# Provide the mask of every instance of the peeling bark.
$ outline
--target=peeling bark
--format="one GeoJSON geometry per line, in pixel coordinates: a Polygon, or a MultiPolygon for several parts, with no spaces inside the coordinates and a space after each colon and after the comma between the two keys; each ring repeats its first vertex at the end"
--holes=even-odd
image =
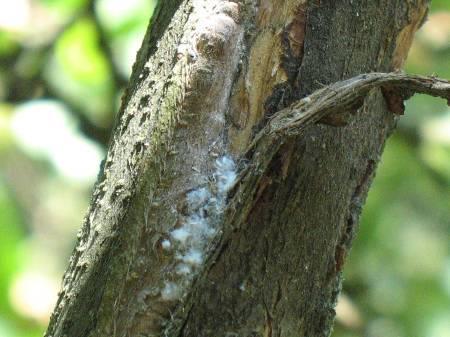
{"type": "Polygon", "coordinates": [[[374,1],[234,0],[165,0],[160,2],[134,67],[130,85],[124,98],[115,129],[78,242],[63,280],[63,287],[46,336],[314,336],[328,336],[334,317],[334,306],[341,285],[340,275],[358,223],[358,218],[386,138],[392,130],[404,100],[417,91],[449,98],[448,83],[437,79],[406,76],[398,73],[356,75],[375,71],[388,72],[402,66],[413,35],[425,17],[427,1],[374,1]]]}

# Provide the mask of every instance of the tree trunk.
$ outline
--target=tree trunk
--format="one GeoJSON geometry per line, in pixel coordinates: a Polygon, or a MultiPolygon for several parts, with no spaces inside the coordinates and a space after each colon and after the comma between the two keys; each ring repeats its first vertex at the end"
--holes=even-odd
{"type": "Polygon", "coordinates": [[[280,110],[331,83],[363,73],[392,71],[401,68],[415,32],[426,17],[428,0],[283,0],[161,0],[139,53],[104,164],[94,191],[92,201],[63,282],[63,287],[46,335],[51,336],[300,336],[328,336],[334,319],[334,307],[341,285],[341,271],[357,227],[359,215],[384,144],[396,121],[379,90],[371,91],[355,112],[333,113],[300,133],[288,134],[263,148],[251,145],[280,110]],[[263,166],[254,164],[267,153],[272,153],[263,166]]]}

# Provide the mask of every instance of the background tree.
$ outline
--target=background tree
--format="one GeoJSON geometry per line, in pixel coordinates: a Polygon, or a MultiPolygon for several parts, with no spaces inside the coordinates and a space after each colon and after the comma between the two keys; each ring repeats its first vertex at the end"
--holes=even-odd
{"type": "MultiPolygon", "coordinates": [[[[276,25],[272,26],[270,23],[270,18],[275,19],[269,15],[269,21],[264,23],[269,25],[267,31],[263,28],[260,32],[257,28],[254,32],[258,32],[259,34],[263,34],[263,36],[258,38],[258,34],[254,33],[255,34],[245,35],[248,45],[246,44],[247,48],[255,48],[252,43],[256,43],[256,47],[263,48],[257,52],[254,56],[256,55],[259,57],[254,59],[257,60],[263,56],[268,55],[273,58],[274,56],[275,61],[272,60],[275,67],[271,69],[275,72],[266,74],[272,82],[260,79],[261,83],[265,84],[264,86],[260,85],[258,86],[259,82],[254,80],[256,76],[262,68],[258,69],[252,68],[252,57],[250,52],[248,59],[244,58],[243,66],[240,70],[240,74],[241,78],[237,77],[237,83],[235,86],[235,91],[232,96],[232,101],[233,103],[233,98],[237,98],[231,106],[237,106],[239,111],[235,112],[231,109],[230,113],[227,117],[226,121],[227,123],[231,122],[233,126],[230,126],[230,131],[229,135],[230,143],[234,146],[232,150],[235,154],[241,151],[245,150],[246,146],[245,142],[248,141],[249,135],[253,131],[251,127],[261,128],[264,122],[258,121],[258,117],[263,117],[258,115],[264,110],[263,107],[269,112],[269,114],[274,112],[281,108],[285,105],[289,103],[289,100],[293,100],[298,98],[302,96],[295,97],[296,94],[301,91],[302,86],[297,80],[292,78],[292,74],[289,74],[289,70],[291,70],[300,65],[300,61],[296,64],[292,63],[296,58],[298,62],[301,58],[302,68],[305,63],[304,63],[308,58],[305,59],[301,57],[303,54],[300,54],[299,47],[302,45],[301,40],[297,34],[301,33],[301,29],[302,25],[307,25],[304,27],[308,27],[307,24],[308,22],[302,18],[302,13],[305,13],[305,11],[294,12],[295,16],[293,17],[283,17],[281,20],[279,17],[281,23],[279,24],[281,31],[273,31],[276,25]],[[267,97],[259,97],[259,96],[255,98],[250,95],[254,90],[258,91],[262,90],[267,92],[267,97]],[[272,46],[274,42],[278,41],[280,45],[274,45],[278,48],[269,48],[273,54],[267,53],[264,43],[266,43],[270,46],[272,46]],[[248,116],[245,116],[246,107],[249,109],[248,116]],[[282,27],[286,27],[287,31],[283,33],[282,27]],[[274,95],[269,95],[273,88],[274,88],[274,95]],[[268,97],[274,99],[276,103],[272,103],[271,99],[266,98],[268,97]],[[261,111],[252,112],[251,108],[252,109],[261,110],[261,111]],[[297,55],[288,55],[295,51],[297,55]],[[278,56],[281,54],[285,54],[285,58],[278,56]],[[240,110],[244,106],[244,113],[240,110]],[[278,55],[274,50],[280,52],[278,55]],[[248,79],[250,82],[249,86],[247,81],[248,79]],[[293,68],[288,67],[286,66],[293,66],[293,68]],[[241,80],[243,75],[244,80],[241,80]],[[246,92],[249,90],[250,94],[246,92]],[[286,19],[286,22],[282,21],[286,19]],[[298,50],[292,50],[296,48],[298,50]],[[291,77],[289,80],[289,75],[291,77]],[[251,88],[246,88],[248,86],[251,88]],[[293,20],[292,22],[289,20],[293,20]],[[256,34],[257,36],[253,35],[256,34]],[[264,35],[267,34],[268,36],[264,35]]],[[[226,39],[221,39],[224,38],[219,35],[224,34],[228,32],[228,25],[220,26],[220,24],[225,24],[219,20],[219,25],[214,27],[219,30],[214,33],[220,33],[218,34],[212,34],[213,37],[218,35],[219,39],[216,41],[213,39],[211,44],[211,40],[207,40],[212,37],[207,34],[205,36],[200,35],[200,42],[201,42],[196,51],[194,49],[193,53],[188,47],[191,45],[188,43],[183,43],[174,50],[174,55],[178,56],[173,60],[174,64],[180,65],[180,68],[175,70],[180,72],[175,72],[182,77],[188,79],[188,83],[185,83],[181,86],[185,85],[189,88],[188,84],[192,86],[192,83],[200,89],[207,90],[208,83],[203,82],[206,80],[211,81],[216,85],[218,85],[218,83],[213,81],[219,81],[219,83],[225,83],[220,81],[225,80],[221,77],[224,74],[218,73],[216,69],[209,69],[208,62],[214,62],[215,64],[224,67],[224,60],[228,61],[232,61],[232,58],[228,57],[230,55],[223,55],[223,53],[229,52],[221,45],[226,39]],[[223,48],[224,51],[217,54],[217,48],[223,48]],[[192,74],[200,74],[198,78],[192,76],[192,74]],[[192,78],[196,81],[191,82],[192,78]],[[223,32],[219,29],[225,29],[223,32]],[[195,60],[191,60],[191,58],[195,58],[195,60]],[[187,64],[189,67],[184,66],[187,64]],[[189,68],[192,66],[194,69],[189,68]],[[202,61],[207,61],[203,63],[202,61]],[[202,38],[205,37],[205,40],[202,38]],[[186,77],[182,76],[186,75],[186,77]]],[[[273,198],[273,194],[270,193],[274,193],[280,189],[283,185],[283,179],[277,176],[275,177],[270,174],[266,177],[262,181],[261,187],[257,194],[258,198],[258,202],[256,209],[253,209],[253,212],[250,214],[256,214],[259,216],[256,218],[264,219],[264,217],[260,217],[263,212],[257,212],[258,208],[257,207],[262,207],[263,210],[265,204],[275,204],[270,200],[273,198]],[[266,194],[269,193],[269,198],[266,194]]],[[[256,296],[252,297],[254,294],[256,288],[258,288],[255,284],[251,285],[251,282],[248,287],[246,282],[239,284],[239,287],[230,287],[233,291],[237,291],[241,284],[243,288],[247,290],[243,291],[240,288],[238,292],[240,295],[238,296],[248,296],[252,298],[258,302],[258,296],[259,299],[267,297],[266,292],[274,291],[274,288],[268,285],[264,288],[264,283],[270,280],[266,280],[262,283],[264,291],[261,293],[260,291],[256,296]],[[267,289],[268,286],[271,289],[267,289]],[[244,292],[244,294],[241,293],[244,292]]],[[[193,92],[185,91],[187,92],[174,91],[169,93],[173,94],[173,97],[177,98],[181,97],[184,104],[187,102],[187,106],[183,106],[183,111],[189,111],[190,108],[195,107],[196,103],[198,103],[201,98],[201,90],[193,90],[193,92]],[[197,93],[200,97],[196,97],[197,93]],[[179,96],[181,92],[182,96],[179,96]]],[[[274,315],[271,311],[270,307],[260,308],[262,307],[255,306],[255,312],[258,312],[262,315],[256,315],[257,317],[255,319],[260,322],[262,321],[258,318],[265,316],[261,314],[265,314],[267,316],[264,321],[266,325],[270,323],[271,328],[277,329],[277,321],[276,317],[268,317],[274,315]],[[272,327],[272,321],[275,324],[272,327]]],[[[262,235],[258,229],[258,240],[266,240],[261,243],[256,242],[252,245],[252,244],[241,244],[245,247],[246,246],[255,247],[260,247],[260,244],[264,244],[261,249],[267,251],[267,247],[271,247],[270,244],[272,244],[271,240],[266,238],[271,238],[271,235],[262,235]]],[[[257,248],[251,258],[255,258],[256,263],[246,262],[254,268],[259,267],[262,260],[266,264],[266,268],[272,265],[266,260],[269,259],[271,254],[265,255],[263,260],[263,255],[257,253],[257,248]]],[[[316,314],[316,312],[310,312],[312,317],[313,316],[317,317],[317,313],[327,314],[328,307],[326,306],[330,304],[317,300],[315,304],[313,300],[312,302],[314,310],[318,309],[316,314]],[[327,304],[323,307],[322,304],[327,304]]],[[[238,27],[242,26],[246,28],[255,28],[245,26],[245,20],[250,18],[250,16],[244,16],[244,22],[240,21],[240,17],[234,17],[233,6],[229,8],[225,8],[225,11],[221,12],[227,15],[231,15],[234,22],[238,23],[238,27]]],[[[344,133],[340,136],[345,138],[348,132],[343,132],[347,129],[342,129],[330,128],[322,126],[319,126],[315,132],[320,132],[320,136],[324,132],[328,132],[335,135],[337,131],[339,133],[337,134],[344,133]]],[[[329,300],[326,295],[328,294],[333,287],[322,287],[319,283],[317,286],[317,295],[319,299],[325,298],[325,299],[329,300]]],[[[139,100],[135,102],[143,102],[141,108],[145,108],[147,105],[146,100],[140,101],[146,95],[139,97],[140,93],[138,91],[143,90],[141,86],[141,88],[133,93],[133,89],[127,98],[134,97],[139,100]]],[[[175,101],[168,101],[166,106],[159,107],[163,112],[165,108],[168,112],[174,106],[176,107],[181,101],[173,100],[175,101]]],[[[311,17],[315,17],[313,14],[319,15],[324,8],[327,8],[326,4],[323,8],[319,7],[310,9],[312,14],[311,13],[311,17]]],[[[299,154],[292,149],[296,147],[291,144],[291,150],[289,150],[287,156],[293,155],[295,159],[296,158],[300,159],[299,154]]],[[[277,273],[273,272],[267,274],[272,274],[272,277],[280,276],[288,278],[293,276],[289,272],[282,275],[281,273],[277,273]]],[[[189,130],[190,125],[188,121],[182,119],[178,124],[184,126],[192,133],[192,129],[189,130]]],[[[214,118],[209,125],[217,125],[221,126],[223,122],[220,118],[218,119],[214,118]]],[[[208,106],[208,100],[200,102],[203,104],[199,107],[206,107],[206,110],[214,104],[214,99],[208,106]]],[[[266,12],[278,13],[277,9],[270,8],[264,9],[258,13],[268,13],[266,12]]],[[[213,160],[208,167],[210,175],[214,175],[214,171],[215,169],[213,160]]],[[[281,165],[278,163],[268,172],[277,171],[279,169],[279,165],[281,168],[286,168],[286,165],[281,165]]],[[[305,249],[308,254],[314,253],[314,248],[318,248],[313,246],[311,250],[306,246],[301,245],[300,249],[301,248],[305,249]]],[[[367,60],[363,60],[359,60],[360,64],[358,66],[358,62],[352,62],[352,66],[359,67],[363,67],[368,66],[363,64],[362,65],[362,61],[367,62],[367,60]]],[[[320,225],[317,229],[317,233],[310,233],[305,228],[303,234],[311,235],[320,234],[320,225]]],[[[144,292],[144,305],[146,304],[145,301],[149,300],[149,297],[154,296],[150,293],[148,294],[144,292]]],[[[317,171],[320,166],[321,160],[318,165],[313,165],[310,163],[312,169],[316,170],[315,174],[321,170],[317,171]]],[[[260,223],[261,227],[265,230],[269,230],[269,232],[265,232],[270,234],[270,226],[260,223]]],[[[173,87],[176,89],[180,82],[174,81],[174,83],[169,83],[169,87],[173,87]]],[[[343,57],[346,55],[344,50],[341,55],[340,53],[333,54],[333,57],[340,58],[338,57],[343,57]]],[[[162,201],[158,200],[151,205],[157,208],[161,206],[161,202],[162,201]]],[[[251,267],[249,271],[244,269],[246,277],[252,276],[251,267]]],[[[329,258],[331,254],[323,254],[323,251],[320,251],[320,257],[324,257],[329,258]]],[[[305,210],[313,211],[315,208],[305,207],[305,209],[299,209],[300,211],[305,212],[305,210]]],[[[337,172],[327,172],[327,167],[323,168],[325,173],[330,174],[334,176],[337,172]]],[[[386,62],[385,67],[390,62],[389,55],[382,61],[386,62]]],[[[246,305],[247,304],[255,303],[255,302],[244,300],[242,300],[242,304],[246,305]]],[[[307,168],[308,165],[303,164],[302,168],[303,172],[308,172],[307,168]]],[[[316,187],[315,191],[322,191],[324,186],[328,186],[321,184],[320,188],[316,187]]],[[[300,257],[301,259],[312,260],[306,254],[300,257]]],[[[326,179],[325,175],[320,182],[328,182],[332,180],[326,179]]],[[[343,152],[336,152],[331,151],[328,155],[335,155],[343,152]]],[[[320,85],[325,84],[333,81],[332,77],[320,85]]],[[[336,257],[341,257],[340,253],[338,254],[333,254],[333,262],[336,257]]],[[[295,300],[295,295],[286,300],[287,302],[295,300]]],[[[354,128],[356,120],[352,120],[351,124],[347,128],[353,126],[354,128]]],[[[311,193],[302,192],[307,194],[309,200],[310,196],[314,197],[316,196],[311,193]]],[[[298,219],[294,219],[297,221],[291,224],[292,226],[296,225],[297,226],[299,225],[298,219]]],[[[145,61],[145,51],[141,55],[141,60],[145,61]]],[[[199,181],[194,187],[202,186],[203,182],[199,181]]],[[[319,245],[320,240],[315,240],[309,241],[310,245],[312,241],[315,245],[317,241],[319,245]]],[[[164,24],[159,26],[156,26],[156,30],[160,29],[164,28],[164,24]]],[[[289,173],[289,170],[285,173],[284,169],[281,170],[282,176],[289,173]]],[[[394,37],[400,30],[401,24],[396,28],[400,29],[396,33],[392,32],[394,37]]],[[[328,29],[330,25],[323,25],[322,29],[328,29]]],[[[331,29],[326,34],[332,34],[336,32],[331,29]]],[[[357,118],[366,118],[367,115],[362,114],[357,118]]],[[[337,144],[326,144],[329,148],[333,146],[337,146],[337,144]]],[[[318,272],[317,275],[323,277],[325,274],[321,272],[318,272]]],[[[216,128],[211,128],[211,132],[218,132],[216,128]]],[[[393,115],[388,114],[384,116],[389,119],[393,115]]],[[[307,140],[303,138],[300,141],[300,145],[307,140]]],[[[345,36],[351,40],[351,33],[345,36]]],[[[327,246],[327,242],[324,241],[320,243],[326,246],[327,246]]],[[[143,66],[143,63],[139,64],[138,62],[137,69],[139,69],[139,66],[143,66]]],[[[200,169],[201,172],[202,167],[199,168],[193,165],[194,169],[200,169]]],[[[118,208],[113,208],[119,212],[121,211],[120,207],[118,208]]],[[[305,279],[304,282],[311,284],[308,279],[305,279]]],[[[224,93],[222,88],[217,94],[224,93]]],[[[144,140],[142,146],[147,147],[146,143],[144,140]]],[[[305,71],[306,73],[313,70],[311,68],[305,71]]],[[[310,84],[312,89],[314,89],[314,83],[310,84]]],[[[280,161],[283,162],[284,156],[281,156],[280,161]]],[[[319,216],[319,214],[312,214],[309,216],[319,216]]],[[[279,228],[278,226],[276,233],[280,234],[279,228]]],[[[261,269],[257,269],[259,276],[261,272],[261,269]]],[[[218,14],[219,18],[215,19],[225,19],[218,14]]],[[[299,187],[297,191],[302,191],[303,188],[299,187]]],[[[321,152],[329,152],[325,149],[321,150],[321,152]]],[[[118,193],[120,200],[121,194],[123,197],[123,193],[118,193]]],[[[285,179],[287,182],[291,179],[287,177],[285,179]]],[[[134,204],[137,208],[135,210],[137,213],[138,209],[135,202],[134,204]]],[[[404,24],[409,27],[410,22],[404,24]]],[[[311,74],[311,78],[315,78],[315,75],[311,74]]],[[[365,126],[367,127],[371,127],[371,123],[365,126]]],[[[167,168],[170,171],[171,168],[169,164],[167,168]]],[[[339,184],[336,184],[335,188],[339,188],[339,184]]],[[[272,216],[275,218],[282,219],[282,217],[278,217],[272,216]]],[[[361,13],[359,12],[354,12],[358,14],[357,18],[361,13]]],[[[220,156],[220,143],[218,153],[220,156]]],[[[350,186],[347,188],[351,189],[355,186],[350,186]]],[[[296,285],[296,287],[304,288],[302,286],[296,285]]],[[[321,69],[326,73],[326,68],[321,69]]],[[[353,76],[353,71],[348,74],[353,76]]],[[[310,62],[316,62],[313,58],[310,62]]],[[[133,124],[133,118],[129,121],[133,124]]],[[[312,132],[313,128],[306,132],[312,132]]],[[[306,143],[303,143],[303,147],[306,147],[306,143]]],[[[280,304],[284,302],[282,297],[280,304]]],[[[292,305],[288,303],[284,303],[284,305],[292,305]]],[[[324,34],[321,34],[322,37],[328,35],[324,34]]],[[[119,265],[124,262],[118,261],[119,265]]],[[[300,160],[296,160],[293,162],[300,162],[300,160]]],[[[187,171],[185,166],[183,172],[187,171]]],[[[319,235],[321,239],[325,236],[319,235]]],[[[318,327],[322,325],[319,321],[318,327]]],[[[208,33],[212,32],[207,29],[207,33],[208,33]]],[[[311,140],[314,144],[314,139],[311,138],[311,140]]],[[[175,155],[176,150],[171,154],[175,155]]],[[[173,44],[169,48],[174,48],[173,44]]],[[[374,61],[376,65],[382,67],[374,61]]],[[[382,99],[380,104],[384,104],[382,99]]],[[[134,117],[134,121],[139,118],[134,117]]],[[[250,223],[248,228],[252,228],[250,223]]],[[[290,233],[287,228],[286,233],[290,233]]],[[[257,332],[258,328],[251,328],[256,330],[257,332]]],[[[135,163],[131,162],[132,167],[135,163]]],[[[232,43],[229,41],[225,41],[227,43],[232,43]]],[[[189,206],[187,215],[189,215],[189,206]]],[[[247,235],[251,238],[253,235],[247,235]]],[[[294,236],[288,239],[296,238],[294,236]]],[[[301,265],[307,265],[302,262],[301,265]]],[[[277,268],[276,266],[272,266],[272,268],[277,268]]],[[[215,266],[216,270],[221,267],[216,267],[215,266]]],[[[230,21],[227,21],[226,24],[230,23],[230,21]]],[[[348,28],[351,32],[353,29],[348,28]]],[[[134,77],[137,79],[138,74],[134,77]]],[[[325,262],[325,267],[328,267],[326,263],[325,262]]],[[[307,10],[306,6],[303,10],[307,10]]],[[[375,26],[375,22],[373,22],[374,28],[375,26]]],[[[198,115],[198,111],[194,112],[198,115]]],[[[354,150],[358,152],[358,149],[354,149],[354,150]]],[[[309,156],[309,160],[313,157],[309,156]]],[[[335,247],[333,245],[333,253],[335,247]]],[[[310,275],[307,277],[311,277],[314,275],[310,275]]],[[[114,297],[114,293],[110,296],[114,297]]],[[[270,302],[268,300],[262,302],[270,302]]],[[[264,303],[266,306],[270,304],[264,303]]],[[[306,93],[310,92],[307,89],[306,93]]],[[[193,315],[194,318],[198,315],[193,315]]],[[[341,26],[339,23],[339,27],[345,27],[341,26]]],[[[364,170],[360,173],[366,172],[364,170]]],[[[125,192],[127,190],[125,185],[125,192]]],[[[282,210],[280,206],[280,213],[282,210]]],[[[298,227],[296,227],[297,232],[298,231],[298,227]]],[[[159,65],[162,66],[168,66],[166,65],[159,65]]],[[[289,149],[288,145],[285,146],[289,149]]],[[[197,179],[195,178],[188,178],[191,179],[197,179]]],[[[202,17],[200,14],[200,20],[202,17]]],[[[258,21],[260,25],[262,23],[258,21]]],[[[306,41],[310,41],[307,38],[306,41]]],[[[126,116],[126,113],[122,116],[126,116]]],[[[189,117],[189,114],[185,115],[189,117]]],[[[191,117],[195,118],[195,116],[191,116],[191,117]]],[[[201,122],[199,126],[201,128],[201,122]]],[[[130,130],[131,133],[134,130],[130,130]]],[[[201,140],[201,137],[197,138],[201,140]]],[[[319,145],[323,146],[323,143],[319,145]]],[[[327,163],[324,160],[323,163],[327,163]]],[[[322,202],[321,205],[325,205],[322,202]]],[[[341,216],[345,216],[342,213],[341,216]]],[[[329,227],[325,227],[325,228],[329,229],[329,227]]],[[[256,240],[256,234],[254,237],[256,240]]],[[[290,283],[289,286],[293,286],[290,283]]],[[[277,296],[274,297],[276,300],[277,296]]],[[[385,70],[384,68],[380,70],[385,70]]],[[[163,171],[163,176],[165,174],[163,171]]],[[[149,192],[147,191],[141,193],[149,192]]],[[[308,220],[306,218],[304,221],[308,220]]],[[[311,222],[307,221],[310,223],[315,223],[311,222]]],[[[329,222],[334,222],[333,220],[329,222]]],[[[142,223],[138,225],[143,225],[142,223]]],[[[276,229],[274,228],[272,232],[276,229]]],[[[226,254],[222,256],[227,256],[226,254]]],[[[298,313],[296,315],[298,318],[298,313]]],[[[366,14],[369,15],[369,12],[366,14]]],[[[152,105],[149,106],[152,108],[152,105]]],[[[117,328],[117,325],[114,327],[117,328]]],[[[167,4],[164,6],[168,6],[167,4]]],[[[199,31],[195,31],[196,33],[199,31]]],[[[307,55],[306,51],[305,55],[307,55]]],[[[358,71],[357,73],[362,71],[358,71]]],[[[229,126],[230,124],[226,124],[229,126]]],[[[311,135],[314,137],[315,135],[311,135]]],[[[174,158],[178,158],[177,156],[174,158]]],[[[317,176],[321,176],[321,174],[317,176]]],[[[311,185],[308,181],[309,185],[311,185]]],[[[226,253],[226,249],[224,252],[226,253]]],[[[293,261],[291,258],[291,262],[293,261]]],[[[283,289],[282,287],[279,289],[283,289]]],[[[222,152],[223,154],[223,147],[222,152]]],[[[341,5],[344,6],[344,4],[341,5]]],[[[320,50],[320,48],[317,49],[320,50]]],[[[339,49],[336,50],[339,51],[339,49]]],[[[230,51],[233,52],[233,50],[230,51]]],[[[139,165],[139,159],[138,162],[139,165]]],[[[127,179],[124,180],[127,181],[127,179]]],[[[292,215],[289,216],[292,217],[292,215]]],[[[135,218],[138,219],[138,217],[135,218]]],[[[120,269],[119,272],[120,275],[120,269]]],[[[311,298],[308,299],[311,300],[311,298]]]]}

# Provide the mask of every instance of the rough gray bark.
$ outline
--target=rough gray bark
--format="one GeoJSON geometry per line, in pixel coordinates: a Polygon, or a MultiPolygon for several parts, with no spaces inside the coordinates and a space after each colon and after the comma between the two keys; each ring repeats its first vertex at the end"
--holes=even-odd
{"type": "Polygon", "coordinates": [[[306,96],[328,84],[363,73],[375,71],[387,72],[401,67],[414,34],[426,15],[427,1],[366,1],[241,0],[163,0],[160,4],[137,59],[104,165],[93,194],[93,198],[63,282],[63,287],[46,336],[327,336],[331,328],[342,267],[355,232],[360,211],[386,138],[392,130],[403,99],[411,90],[449,97],[447,83],[436,80],[392,74],[375,74],[327,87],[302,100],[306,96]],[[383,95],[377,90],[368,90],[384,84],[383,95]]]}

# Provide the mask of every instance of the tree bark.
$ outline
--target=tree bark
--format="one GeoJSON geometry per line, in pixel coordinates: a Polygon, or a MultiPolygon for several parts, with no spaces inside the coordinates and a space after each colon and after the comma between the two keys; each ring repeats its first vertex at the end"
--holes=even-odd
{"type": "Polygon", "coordinates": [[[348,96],[340,95],[356,81],[327,85],[362,73],[394,71],[402,67],[414,34],[426,17],[428,0],[356,0],[350,1],[258,0],[165,0],[160,2],[138,56],[109,147],[78,242],[63,280],[63,287],[46,335],[51,336],[292,336],[328,336],[334,319],[334,307],[341,285],[341,271],[356,230],[361,209],[386,139],[393,129],[403,100],[412,89],[449,98],[448,89],[435,81],[393,74],[362,77],[348,96]],[[383,90],[368,90],[383,84],[383,90]]]}

